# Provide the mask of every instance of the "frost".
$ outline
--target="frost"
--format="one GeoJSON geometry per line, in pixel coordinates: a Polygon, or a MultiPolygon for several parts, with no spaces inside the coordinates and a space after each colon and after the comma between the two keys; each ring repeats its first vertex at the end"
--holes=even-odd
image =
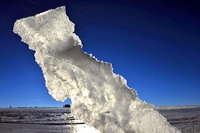
{"type": "Polygon", "coordinates": [[[84,121],[86,123],[104,133],[161,133],[159,132],[168,133],[176,133],[181,132],[169,124],[164,117],[155,110],[153,106],[142,101],[138,98],[135,91],[127,86],[126,81],[122,76],[114,74],[112,70],[112,65],[98,60],[93,56],[82,51],[82,44],[80,39],[74,32],[74,25],[65,14],[65,7],[60,7],[34,16],[21,19],[16,21],[14,25],[14,32],[21,36],[23,42],[27,43],[30,49],[35,51],[35,59],[41,68],[44,75],[49,94],[58,101],[63,101],[70,97],[73,103],[71,107],[73,116],[84,121]]]}

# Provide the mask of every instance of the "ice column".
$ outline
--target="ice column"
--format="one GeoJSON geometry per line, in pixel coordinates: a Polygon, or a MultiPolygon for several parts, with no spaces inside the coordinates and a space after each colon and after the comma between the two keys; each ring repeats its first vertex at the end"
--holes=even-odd
{"type": "Polygon", "coordinates": [[[111,64],[106,62],[100,61],[91,55],[84,52],[83,53],[81,40],[79,38],[74,32],[74,23],[71,22],[65,12],[65,7],[58,7],[58,8],[41,13],[34,16],[21,19],[16,21],[14,25],[14,32],[20,36],[24,42],[28,45],[30,49],[35,51],[35,59],[41,68],[45,79],[49,94],[55,99],[59,101],[63,101],[68,98],[71,98],[73,104],[72,104],[71,109],[74,117],[82,120],[100,131],[104,133],[179,133],[180,131],[170,125],[163,116],[156,111],[153,106],[142,101],[138,98],[136,93],[133,89],[128,87],[125,79],[121,76],[113,73],[113,69],[111,64]]]}

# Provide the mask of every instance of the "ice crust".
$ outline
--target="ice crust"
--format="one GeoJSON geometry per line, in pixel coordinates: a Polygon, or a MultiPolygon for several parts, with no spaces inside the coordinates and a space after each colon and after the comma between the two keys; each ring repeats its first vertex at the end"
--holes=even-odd
{"type": "Polygon", "coordinates": [[[72,101],[71,111],[74,117],[82,120],[91,126],[103,133],[175,133],[179,133],[180,131],[170,125],[164,117],[155,110],[153,106],[142,101],[137,96],[136,91],[128,87],[125,79],[121,76],[113,73],[112,64],[100,61],[90,54],[82,51],[82,44],[80,39],[74,32],[74,23],[71,22],[66,14],[64,6],[38,14],[34,16],[21,19],[16,21],[14,25],[14,32],[20,36],[21,36],[23,42],[27,43],[30,49],[35,51],[35,59],[41,68],[45,79],[49,94],[55,99],[59,101],[63,101],[70,97],[72,101]]]}

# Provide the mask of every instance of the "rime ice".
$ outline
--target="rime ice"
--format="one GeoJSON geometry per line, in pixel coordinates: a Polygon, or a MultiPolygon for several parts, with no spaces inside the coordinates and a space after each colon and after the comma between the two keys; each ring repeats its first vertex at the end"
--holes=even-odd
{"type": "Polygon", "coordinates": [[[77,118],[82,120],[91,126],[104,133],[158,133],[162,132],[169,133],[179,133],[180,131],[170,125],[163,116],[162,116],[155,110],[153,106],[143,102],[137,96],[135,91],[127,86],[126,81],[122,76],[113,73],[111,64],[100,61],[94,57],[82,51],[82,44],[80,39],[74,32],[74,25],[65,14],[65,7],[60,7],[34,16],[21,19],[16,21],[14,25],[14,32],[21,36],[23,42],[27,43],[30,49],[35,51],[35,59],[41,68],[45,79],[49,94],[55,99],[59,101],[63,101],[68,98],[71,98],[72,102],[72,114],[77,118]]]}

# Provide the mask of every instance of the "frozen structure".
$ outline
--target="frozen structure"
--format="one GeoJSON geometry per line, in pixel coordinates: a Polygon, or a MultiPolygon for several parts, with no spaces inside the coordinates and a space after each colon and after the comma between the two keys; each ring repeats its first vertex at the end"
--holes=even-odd
{"type": "Polygon", "coordinates": [[[121,76],[113,73],[112,64],[100,61],[93,56],[82,51],[82,44],[80,39],[74,32],[74,23],[72,23],[66,15],[65,11],[65,7],[60,7],[55,9],[44,12],[31,17],[24,18],[16,21],[14,25],[14,32],[20,36],[21,36],[23,42],[27,43],[30,49],[35,51],[35,59],[41,68],[44,75],[49,93],[53,98],[59,101],[63,101],[68,98],[71,98],[73,104],[71,106],[72,113],[75,118],[82,120],[102,133],[175,133],[179,133],[180,131],[170,125],[164,117],[155,110],[153,106],[142,101],[138,98],[136,93],[133,89],[128,87],[125,79],[121,76]]]}

